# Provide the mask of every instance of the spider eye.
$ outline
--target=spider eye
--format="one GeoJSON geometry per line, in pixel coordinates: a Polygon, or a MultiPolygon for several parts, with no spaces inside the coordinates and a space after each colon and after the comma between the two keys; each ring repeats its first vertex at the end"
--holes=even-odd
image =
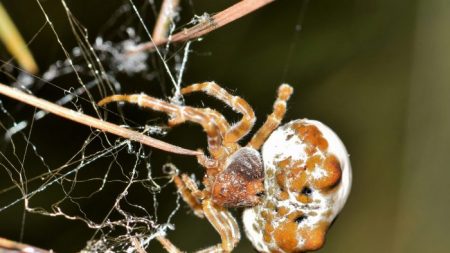
{"type": "Polygon", "coordinates": [[[307,219],[307,216],[305,215],[301,215],[297,217],[293,220],[298,224],[299,224],[306,219],[307,219]]]}
{"type": "Polygon", "coordinates": [[[312,189],[306,186],[302,188],[301,194],[303,194],[309,196],[312,194],[312,189]]]}

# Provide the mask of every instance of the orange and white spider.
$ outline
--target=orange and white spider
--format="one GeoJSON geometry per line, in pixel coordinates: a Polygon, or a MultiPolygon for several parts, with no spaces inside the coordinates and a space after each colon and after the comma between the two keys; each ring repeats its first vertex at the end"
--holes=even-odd
{"type": "MultiPolygon", "coordinates": [[[[191,85],[181,90],[182,94],[201,91],[222,101],[242,115],[242,119],[231,126],[220,113],[212,109],[177,105],[142,94],[126,95],[113,95],[100,101],[99,106],[115,101],[123,101],[168,114],[170,127],[188,121],[201,125],[207,134],[209,157],[202,155],[198,156],[198,161],[206,170],[201,191],[193,180],[185,174],[174,177],[174,181],[181,195],[197,216],[206,217],[221,237],[221,243],[197,252],[231,252],[240,240],[240,233],[238,224],[227,208],[245,207],[243,219],[246,234],[258,252],[302,252],[319,249],[323,245],[328,228],[346,202],[351,186],[351,167],[346,149],[336,134],[328,127],[317,121],[305,119],[295,120],[279,127],[286,111],[286,103],[294,89],[285,83],[279,87],[273,111],[262,126],[253,136],[247,145],[242,146],[238,143],[252,128],[256,119],[253,110],[247,102],[238,96],[233,96],[214,82],[207,82],[191,85]]],[[[161,235],[158,239],[169,253],[182,252],[167,239],[161,235]]]]}

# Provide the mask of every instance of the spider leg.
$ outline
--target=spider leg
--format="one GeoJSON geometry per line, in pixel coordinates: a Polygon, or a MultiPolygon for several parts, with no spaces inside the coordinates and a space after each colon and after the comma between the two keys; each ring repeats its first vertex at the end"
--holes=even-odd
{"type": "MultiPolygon", "coordinates": [[[[223,139],[223,137],[230,127],[229,124],[224,117],[224,116],[215,110],[207,108],[195,108],[187,106],[183,106],[181,107],[188,108],[189,108],[195,111],[194,114],[202,114],[206,117],[210,117],[208,118],[217,126],[219,134],[223,139]]],[[[174,126],[185,122],[187,118],[181,117],[174,117],[176,118],[172,118],[168,121],[170,126],[174,126]]]]}
{"type": "Polygon", "coordinates": [[[168,239],[164,236],[157,236],[156,238],[161,244],[165,250],[169,253],[185,253],[179,249],[168,239]]]}
{"type": "MultiPolygon", "coordinates": [[[[207,168],[217,167],[217,163],[213,161],[221,160],[219,159],[227,154],[227,150],[222,146],[222,141],[226,133],[230,127],[224,116],[215,110],[208,108],[196,108],[188,107],[189,109],[193,109],[197,111],[197,113],[201,114],[205,117],[207,121],[202,121],[205,125],[208,120],[210,124],[217,126],[217,134],[214,135],[214,139],[208,136],[208,148],[209,152],[214,159],[210,159],[204,155],[201,155],[197,157],[198,162],[204,167],[207,168]]],[[[182,118],[174,118],[169,120],[169,125],[174,126],[184,122],[186,120],[182,118]]]]}
{"type": "Polygon", "coordinates": [[[210,199],[203,200],[203,210],[205,215],[208,220],[219,234],[221,238],[221,242],[220,247],[217,245],[207,248],[199,252],[231,252],[236,245],[240,239],[240,233],[238,225],[235,219],[227,209],[219,207],[213,204],[210,199]],[[219,250],[222,249],[222,251],[219,250]]]}
{"type": "MultiPolygon", "coordinates": [[[[173,180],[176,186],[178,191],[184,200],[194,212],[194,214],[200,218],[204,218],[203,208],[201,202],[204,197],[202,191],[199,190],[195,181],[186,174],[182,174],[181,177],[177,175],[173,175],[173,180]]],[[[179,249],[168,239],[163,235],[155,237],[161,244],[165,250],[169,253],[185,253],[179,249]]]]}
{"type": "MultiPolygon", "coordinates": [[[[236,221],[229,211],[214,204],[208,199],[203,200],[202,204],[199,203],[204,197],[203,192],[199,190],[195,182],[185,174],[181,174],[181,178],[178,176],[174,176],[174,181],[181,195],[186,202],[194,211],[197,216],[201,218],[206,217],[221,237],[222,243],[220,244],[209,247],[197,252],[200,253],[230,252],[240,240],[240,233],[238,225],[236,221]]],[[[175,250],[173,253],[177,253],[175,250]]]]}
{"type": "Polygon", "coordinates": [[[273,131],[278,127],[286,112],[286,102],[290,97],[294,89],[289,85],[283,83],[278,90],[278,95],[276,100],[273,106],[273,112],[269,115],[264,123],[253,136],[247,146],[258,150],[266,140],[273,131]]]}
{"type": "Polygon", "coordinates": [[[203,207],[202,209],[201,199],[203,198],[203,194],[198,188],[195,182],[189,177],[185,174],[181,174],[181,179],[177,174],[173,178],[174,182],[179,192],[183,199],[189,206],[193,210],[194,214],[200,218],[204,218],[203,207]]]}
{"type": "MultiPolygon", "coordinates": [[[[156,238],[161,244],[165,250],[169,253],[184,253],[186,252],[182,251],[175,246],[170,240],[163,236],[157,236],[156,238]]],[[[212,246],[205,249],[200,250],[195,252],[196,253],[223,253],[227,252],[223,250],[221,244],[217,244],[217,245],[212,246]]]]}
{"type": "Polygon", "coordinates": [[[218,244],[213,246],[194,252],[197,253],[224,253],[228,251],[224,251],[221,244],[218,244]]]}
{"type": "Polygon", "coordinates": [[[221,153],[222,147],[222,139],[229,126],[224,117],[214,110],[209,109],[195,108],[188,106],[175,105],[159,99],[143,94],[134,94],[130,95],[113,95],[105,98],[97,103],[101,106],[113,102],[126,102],[136,104],[141,107],[148,108],[168,114],[170,118],[169,125],[173,126],[182,123],[186,121],[190,121],[201,125],[203,129],[206,133],[208,138],[208,147],[210,152],[213,157],[217,157],[217,153],[221,153]]]}
{"type": "MultiPolygon", "coordinates": [[[[206,217],[208,221],[212,224],[214,228],[219,234],[221,238],[221,243],[198,251],[195,253],[224,253],[231,252],[240,239],[240,233],[238,225],[236,221],[229,211],[213,204],[210,199],[204,199],[201,205],[200,202],[204,197],[202,192],[197,187],[194,181],[185,174],[181,174],[181,178],[177,175],[174,176],[174,181],[181,195],[188,205],[193,209],[195,214],[200,217],[206,217]]],[[[157,239],[169,253],[183,253],[179,249],[170,242],[170,240],[163,236],[158,236],[157,239]]]]}
{"type": "Polygon", "coordinates": [[[242,114],[241,120],[232,126],[227,132],[224,137],[224,143],[233,143],[239,141],[243,137],[250,131],[253,126],[256,119],[253,109],[251,107],[245,100],[238,96],[234,96],[230,94],[224,89],[217,84],[213,82],[205,82],[191,85],[182,89],[181,92],[182,94],[186,94],[194,92],[201,91],[222,101],[232,108],[235,111],[242,114]]]}

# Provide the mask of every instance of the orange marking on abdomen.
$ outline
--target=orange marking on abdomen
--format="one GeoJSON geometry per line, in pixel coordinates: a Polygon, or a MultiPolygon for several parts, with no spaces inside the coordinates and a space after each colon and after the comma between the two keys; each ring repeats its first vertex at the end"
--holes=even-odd
{"type": "Polygon", "coordinates": [[[319,188],[320,189],[325,189],[331,187],[335,185],[340,181],[342,174],[341,166],[340,163],[334,155],[330,154],[325,159],[322,164],[322,165],[325,170],[327,174],[327,175],[320,179],[314,181],[315,185],[315,186],[319,188]]]}
{"type": "Polygon", "coordinates": [[[329,222],[321,222],[318,224],[312,229],[304,229],[300,231],[301,237],[305,238],[305,242],[304,249],[306,251],[316,250],[321,248],[323,245],[325,241],[325,235],[327,230],[329,226],[329,222]]]}
{"type": "Polygon", "coordinates": [[[289,221],[282,224],[278,227],[275,230],[273,234],[274,236],[275,241],[278,247],[287,252],[295,252],[294,250],[296,249],[298,244],[297,233],[298,225],[294,222],[289,221]]]}
{"type": "Polygon", "coordinates": [[[299,136],[299,138],[305,142],[306,143],[314,147],[318,148],[322,151],[327,151],[328,146],[328,142],[323,138],[322,134],[316,126],[298,123],[293,125],[294,130],[296,131],[299,136]]]}

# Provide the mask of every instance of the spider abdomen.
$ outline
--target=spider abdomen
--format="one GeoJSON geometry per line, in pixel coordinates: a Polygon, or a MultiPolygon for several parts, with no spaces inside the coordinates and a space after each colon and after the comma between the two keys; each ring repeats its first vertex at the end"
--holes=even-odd
{"type": "Polygon", "coordinates": [[[292,121],[280,127],[274,131],[265,143],[262,150],[265,176],[264,185],[266,195],[261,204],[244,212],[244,224],[247,235],[259,252],[301,252],[318,249],[323,245],[328,228],[345,203],[351,187],[351,168],[346,149],[336,134],[328,127],[317,121],[304,119],[292,121]]]}

